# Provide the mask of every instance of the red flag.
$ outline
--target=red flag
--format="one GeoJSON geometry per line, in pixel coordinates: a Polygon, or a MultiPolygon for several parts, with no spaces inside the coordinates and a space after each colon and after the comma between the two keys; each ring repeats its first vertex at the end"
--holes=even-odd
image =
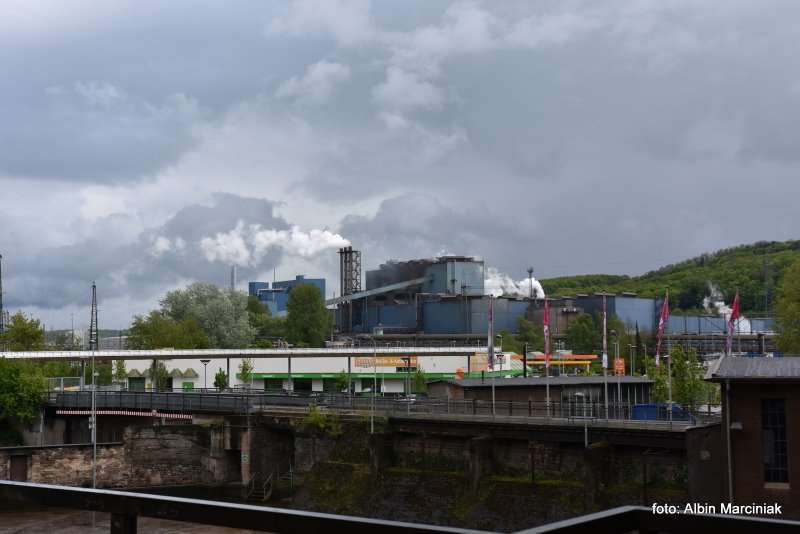
{"type": "Polygon", "coordinates": [[[662,306],[657,332],[657,342],[655,362],[657,367],[660,366],[660,349],[664,330],[669,318],[669,300],[668,290],[666,290],[665,297],[662,306]]]}
{"type": "Polygon", "coordinates": [[[546,368],[549,368],[550,364],[550,329],[549,302],[547,298],[545,298],[544,307],[543,330],[544,334],[545,364],[546,368]]]}
{"type": "Polygon", "coordinates": [[[607,337],[607,301],[605,293],[603,296],[603,329],[602,352],[602,366],[604,370],[608,368],[607,337]]]}
{"type": "Polygon", "coordinates": [[[737,290],[733,303],[730,317],[729,318],[727,326],[726,354],[728,355],[732,354],[733,333],[736,327],[736,324],[740,316],[740,299],[738,290],[737,290]]]}

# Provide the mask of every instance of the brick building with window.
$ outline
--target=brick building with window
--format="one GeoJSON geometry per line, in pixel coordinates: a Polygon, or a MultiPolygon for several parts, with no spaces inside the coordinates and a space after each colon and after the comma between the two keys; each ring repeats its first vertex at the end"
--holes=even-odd
{"type": "Polygon", "coordinates": [[[714,362],[708,370],[707,379],[720,384],[723,409],[720,431],[719,449],[716,453],[717,467],[722,475],[721,500],[742,504],[776,502],[784,505],[784,516],[800,517],[800,420],[797,416],[800,411],[800,357],[773,358],[725,357],[714,362]]]}

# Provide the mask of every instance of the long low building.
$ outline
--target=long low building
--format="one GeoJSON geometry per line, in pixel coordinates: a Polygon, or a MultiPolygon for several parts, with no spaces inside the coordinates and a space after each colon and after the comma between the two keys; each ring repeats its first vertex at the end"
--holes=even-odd
{"type": "Polygon", "coordinates": [[[0,353],[0,357],[16,359],[80,361],[85,364],[91,361],[124,361],[126,372],[125,388],[136,390],[149,390],[153,388],[151,369],[154,360],[162,361],[168,374],[166,388],[185,391],[214,387],[215,376],[220,370],[230,376],[230,386],[235,388],[245,386],[255,390],[276,391],[334,392],[340,387],[337,383],[343,374],[349,377],[353,392],[357,393],[376,390],[388,394],[400,394],[409,387],[410,379],[417,370],[423,370],[426,380],[468,376],[479,376],[488,372],[493,376],[504,377],[522,373],[519,357],[498,358],[500,362],[491,373],[487,369],[486,352],[477,347],[379,347],[353,347],[281,349],[242,349],[174,350],[168,349],[133,351],[11,352],[0,353]],[[242,361],[249,359],[253,367],[249,381],[243,381],[241,374],[242,361]]]}
{"type": "Polygon", "coordinates": [[[491,401],[493,388],[495,401],[529,402],[545,402],[547,398],[547,389],[549,384],[551,402],[559,402],[565,404],[592,406],[605,402],[605,395],[607,390],[609,403],[615,403],[620,397],[622,403],[646,403],[650,401],[650,393],[653,383],[651,379],[635,376],[596,376],[516,377],[493,381],[488,375],[483,378],[447,379],[434,381],[428,384],[429,396],[458,399],[491,401]]]}

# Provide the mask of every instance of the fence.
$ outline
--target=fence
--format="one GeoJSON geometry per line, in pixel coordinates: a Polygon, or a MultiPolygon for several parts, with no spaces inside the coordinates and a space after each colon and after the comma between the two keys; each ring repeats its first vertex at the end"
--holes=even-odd
{"type": "MultiPolygon", "coordinates": [[[[96,391],[96,409],[156,410],[197,413],[246,413],[277,407],[308,407],[312,405],[342,412],[374,412],[383,415],[477,416],[509,417],[559,421],[615,421],[658,424],[666,423],[686,426],[718,421],[720,417],[719,407],[713,404],[693,411],[680,409],[674,410],[671,418],[665,405],[638,405],[609,403],[608,407],[601,402],[520,402],[500,400],[494,402],[474,399],[428,399],[351,396],[338,394],[316,394],[306,395],[205,391],[187,392],[96,391]]],[[[48,404],[61,409],[89,409],[92,403],[92,391],[50,392],[48,404]]]]}

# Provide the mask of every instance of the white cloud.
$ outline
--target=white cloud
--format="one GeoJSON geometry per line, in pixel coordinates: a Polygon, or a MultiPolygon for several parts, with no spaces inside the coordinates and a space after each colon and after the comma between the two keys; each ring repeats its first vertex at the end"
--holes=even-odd
{"type": "Polygon", "coordinates": [[[282,83],[275,92],[277,98],[295,98],[301,101],[319,104],[326,102],[338,85],[347,81],[350,77],[350,68],[346,65],[339,63],[323,60],[309,66],[301,78],[293,77],[282,83]]]}
{"type": "Polygon", "coordinates": [[[286,35],[298,37],[307,37],[311,35],[323,35],[333,37],[340,45],[349,46],[360,44],[375,38],[375,30],[370,11],[370,0],[296,0],[288,5],[283,13],[271,21],[267,26],[266,30],[268,35],[286,35]]]}
{"type": "Polygon", "coordinates": [[[424,79],[414,72],[408,72],[398,67],[390,67],[387,71],[386,80],[373,89],[373,97],[377,103],[390,109],[411,110],[417,108],[432,110],[440,109],[445,100],[445,96],[442,90],[424,79]]]}
{"type": "Polygon", "coordinates": [[[89,104],[104,109],[108,109],[117,103],[125,99],[125,92],[119,88],[107,82],[91,81],[87,82],[77,82],[74,87],[75,92],[85,100],[89,104]]]}

